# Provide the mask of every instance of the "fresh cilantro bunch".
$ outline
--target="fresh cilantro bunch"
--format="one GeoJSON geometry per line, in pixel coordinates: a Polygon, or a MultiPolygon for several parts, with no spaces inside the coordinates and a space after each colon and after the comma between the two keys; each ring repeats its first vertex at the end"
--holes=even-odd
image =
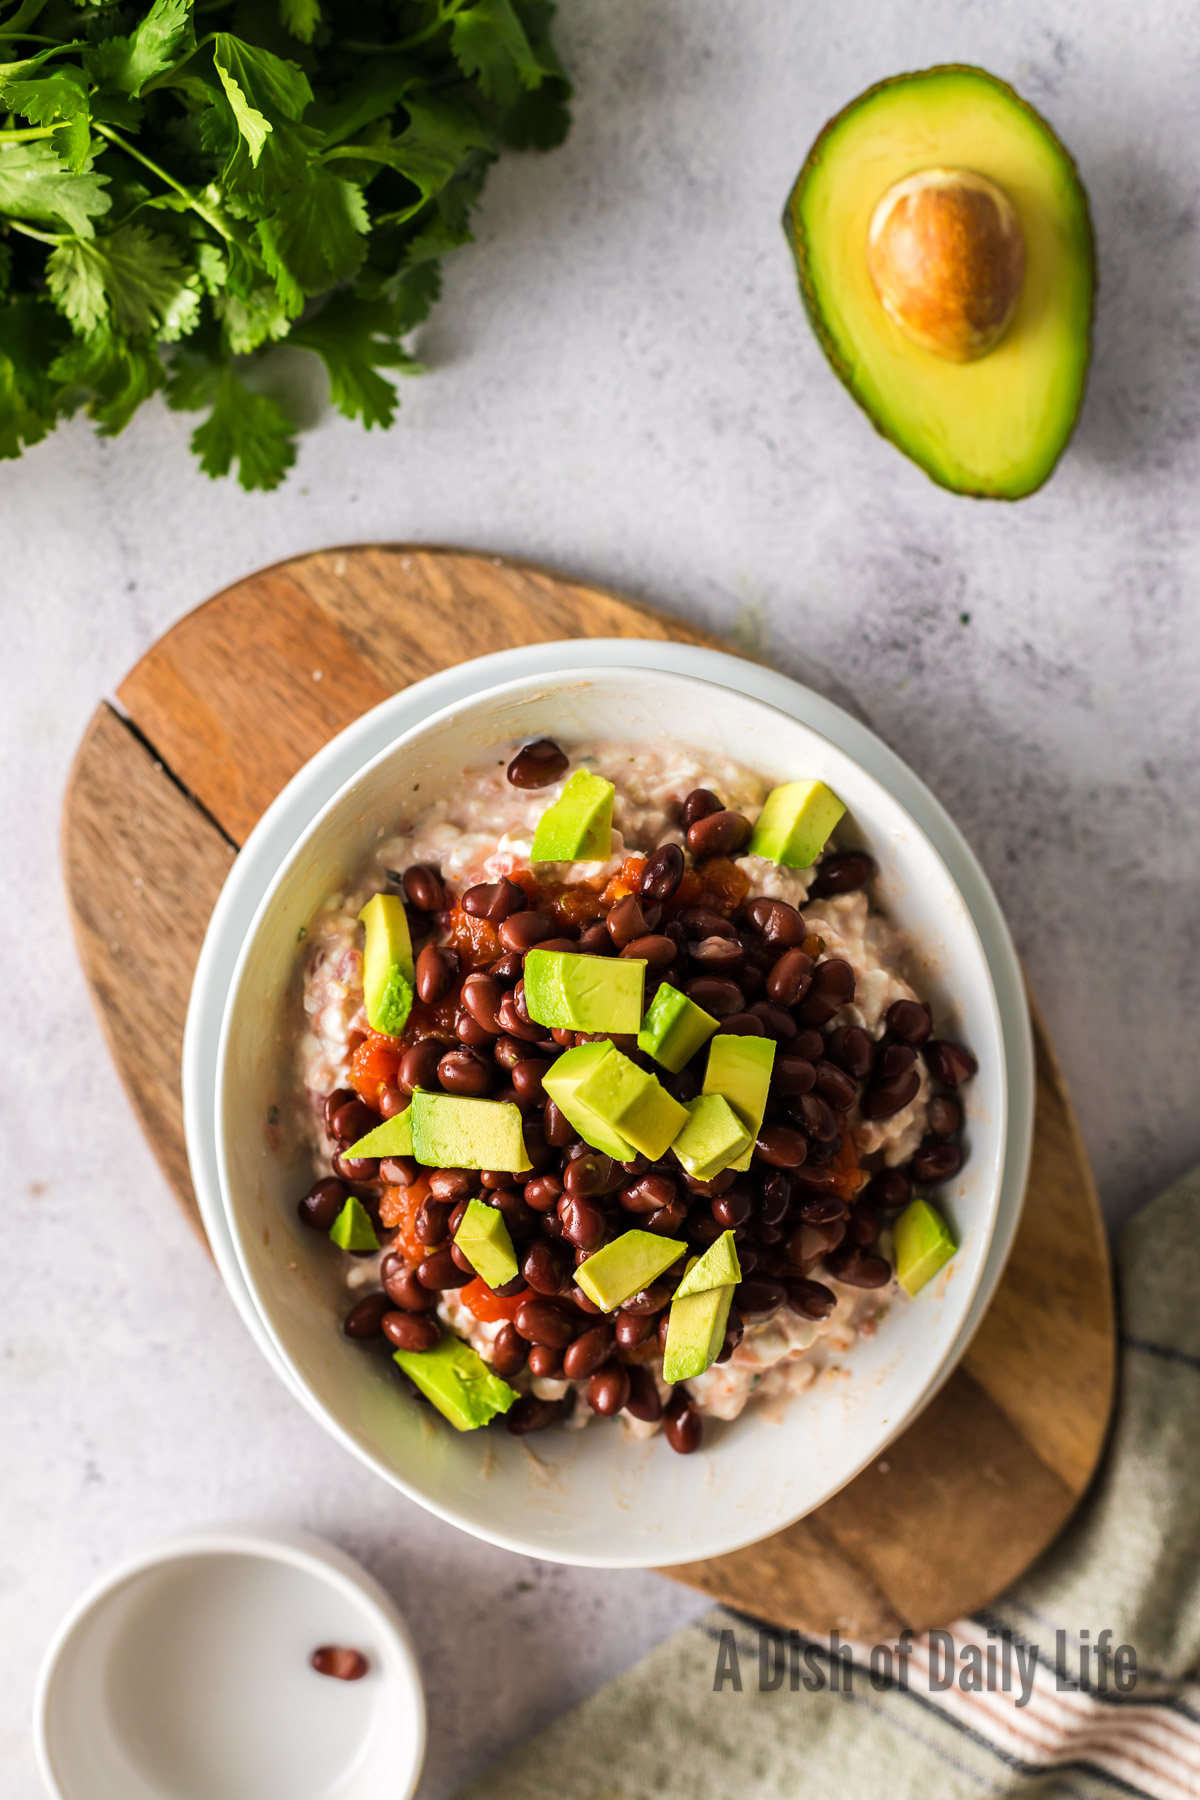
{"type": "Polygon", "coordinates": [[[401,344],[439,296],[441,258],[470,237],[470,212],[502,146],[552,148],[566,135],[570,89],[550,43],[552,0],[151,0],[0,0],[0,457],[14,457],[82,406],[110,436],[159,388],[173,407],[206,412],[191,441],[207,474],[237,472],[244,488],[274,488],[294,460],[294,423],[277,401],[247,385],[240,360],[283,340],[316,353],[326,363],[334,405],[369,428],[392,422],[397,391],[380,369],[409,373],[418,367],[401,344]]]}

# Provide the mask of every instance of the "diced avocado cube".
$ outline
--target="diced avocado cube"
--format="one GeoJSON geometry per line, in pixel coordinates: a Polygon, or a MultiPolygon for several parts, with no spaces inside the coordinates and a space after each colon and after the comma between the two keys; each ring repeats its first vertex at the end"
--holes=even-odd
{"type": "Polygon", "coordinates": [[[682,1284],[670,1308],[663,1364],[663,1379],[672,1383],[697,1377],[713,1364],[722,1347],[735,1287],[727,1284],[683,1295],[682,1284]]]}
{"type": "Polygon", "coordinates": [[[821,781],[795,781],[778,786],[770,792],[755,824],[748,852],[789,868],[808,868],[814,864],[846,809],[841,801],[821,781]]]}
{"type": "Polygon", "coordinates": [[[341,1211],[329,1231],[330,1239],[341,1249],[351,1252],[378,1250],[381,1246],[369,1216],[360,1200],[352,1194],[347,1198],[341,1211]]]}
{"type": "Polygon", "coordinates": [[[773,1038],[720,1034],[711,1041],[702,1092],[719,1094],[727,1100],[750,1136],[751,1146],[728,1165],[740,1170],[748,1169],[766,1106],[776,1047],[773,1038]]]}
{"type": "Polygon", "coordinates": [[[517,1392],[495,1374],[471,1346],[452,1334],[444,1334],[439,1343],[428,1351],[396,1351],[393,1359],[418,1388],[457,1430],[466,1431],[486,1425],[495,1415],[506,1413],[518,1397],[517,1392]]]}
{"type": "Polygon", "coordinates": [[[591,956],[578,953],[533,949],[526,954],[524,969],[524,998],[531,1020],[551,1028],[569,1029],[584,1032],[633,1034],[638,1031],[642,1016],[646,962],[640,959],[591,956]]]}
{"type": "Polygon", "coordinates": [[[657,1162],[689,1119],[685,1108],[664,1089],[658,1080],[613,1047],[611,1054],[598,1060],[576,1090],[576,1102],[590,1109],[639,1151],[657,1162]]]}
{"type": "Polygon", "coordinates": [[[607,861],[611,854],[611,834],[614,788],[612,783],[586,769],[578,769],[568,779],[558,800],[552,803],[540,817],[534,835],[531,852],[531,863],[607,861]]]}
{"type": "Polygon", "coordinates": [[[734,1111],[722,1096],[715,1094],[702,1095],[688,1104],[689,1121],[670,1147],[688,1173],[696,1180],[710,1180],[743,1155],[752,1153],[753,1141],[734,1111]]]}
{"type": "Polygon", "coordinates": [[[368,1020],[373,1030],[390,1035],[400,1035],[406,1025],[413,999],[414,966],[410,935],[403,901],[396,895],[380,893],[371,898],[358,916],[364,926],[363,977],[364,999],[368,1020]]]}
{"type": "Polygon", "coordinates": [[[909,1203],[899,1215],[893,1228],[897,1278],[900,1284],[910,1296],[916,1294],[955,1254],[957,1247],[943,1216],[923,1199],[915,1199],[909,1203]]]}
{"type": "Polygon", "coordinates": [[[353,1159],[411,1156],[413,1152],[411,1105],[371,1130],[343,1153],[353,1159]]]}
{"type": "Polygon", "coordinates": [[[644,1016],[638,1035],[638,1046],[672,1073],[678,1073],[718,1028],[718,1021],[688,997],[668,983],[662,983],[644,1016]]]}
{"type": "Polygon", "coordinates": [[[611,1312],[662,1274],[686,1252],[686,1243],[634,1228],[621,1234],[576,1267],[576,1283],[592,1302],[606,1312],[611,1312]]]}
{"type": "Polygon", "coordinates": [[[513,1103],[416,1090],[411,1101],[413,1156],[424,1166],[523,1172],[531,1167],[523,1139],[520,1109],[513,1103]]]}
{"type": "Polygon", "coordinates": [[[743,1279],[732,1230],[726,1230],[689,1266],[677,1292],[676,1298],[699,1294],[710,1289],[739,1283],[743,1279]]]}
{"type": "Polygon", "coordinates": [[[577,1046],[563,1053],[543,1078],[543,1089],[588,1145],[621,1162],[633,1162],[636,1155],[635,1147],[578,1097],[579,1088],[601,1062],[617,1053],[610,1041],[602,1040],[577,1046]]]}
{"type": "Polygon", "coordinates": [[[520,1271],[506,1222],[500,1211],[478,1199],[471,1199],[455,1236],[455,1243],[487,1286],[495,1290],[514,1280],[520,1271]]]}

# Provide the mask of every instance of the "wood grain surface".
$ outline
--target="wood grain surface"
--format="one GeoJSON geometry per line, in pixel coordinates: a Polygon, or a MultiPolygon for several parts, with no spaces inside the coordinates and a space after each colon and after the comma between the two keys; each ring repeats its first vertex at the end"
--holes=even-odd
{"type": "MultiPolygon", "coordinates": [[[[717,640],[609,592],[509,559],[425,547],[367,546],[314,553],[258,572],[187,615],[148,652],[118,689],[119,710],[101,704],[76,757],[64,808],[64,867],[79,951],[119,1071],[170,1185],[203,1238],[187,1170],[179,1089],[180,1048],[190,982],[207,920],[239,844],[286,781],[334,734],[399,687],[488,651],[565,638],[614,636],[714,644],[717,640]]],[[[910,1429],[846,1489],[792,1528],[731,1555],[666,1572],[769,1622],[867,1637],[944,1622],[985,1605],[1050,1543],[1085,1489],[1103,1443],[1112,1399],[1114,1330],[1110,1271],[1094,1188],[1054,1052],[1037,1025],[1038,1090],[1033,1167],[1021,1228],[1004,1278],[964,1361],[910,1429]]]]}

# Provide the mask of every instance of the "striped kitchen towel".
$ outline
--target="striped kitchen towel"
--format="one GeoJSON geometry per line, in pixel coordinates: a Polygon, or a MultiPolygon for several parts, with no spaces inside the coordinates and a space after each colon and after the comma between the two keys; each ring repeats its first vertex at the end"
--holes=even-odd
{"type": "Polygon", "coordinates": [[[833,1796],[840,1800],[950,1800],[987,1795],[1102,1800],[1121,1794],[1160,1800],[1199,1800],[1200,1768],[1200,1170],[1176,1184],[1126,1227],[1118,1258],[1122,1341],[1118,1410],[1107,1460],[1076,1520],[1023,1581],[987,1611],[940,1632],[881,1648],[760,1630],[756,1622],[719,1607],[484,1774],[459,1800],[792,1800],[833,1796]]]}

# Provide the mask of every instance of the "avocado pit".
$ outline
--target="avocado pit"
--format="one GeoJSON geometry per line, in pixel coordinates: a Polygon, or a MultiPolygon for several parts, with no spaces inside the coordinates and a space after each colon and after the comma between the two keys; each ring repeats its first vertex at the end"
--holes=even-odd
{"type": "Polygon", "coordinates": [[[909,339],[948,361],[963,363],[981,359],[999,343],[1010,325],[1021,294],[1025,268],[1025,246],[1020,224],[1009,197],[989,178],[964,169],[932,168],[904,177],[885,192],[873,211],[868,233],[867,258],[869,273],[883,308],[909,339]]]}

